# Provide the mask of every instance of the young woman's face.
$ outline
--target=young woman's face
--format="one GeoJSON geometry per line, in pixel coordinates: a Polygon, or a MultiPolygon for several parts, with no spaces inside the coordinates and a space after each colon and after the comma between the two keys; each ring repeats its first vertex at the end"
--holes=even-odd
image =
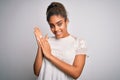
{"type": "Polygon", "coordinates": [[[68,20],[65,20],[65,18],[59,15],[54,15],[50,17],[49,22],[50,28],[53,33],[55,36],[55,37],[59,39],[59,38],[63,38],[69,35],[68,31],[67,33],[67,28],[68,20]]]}

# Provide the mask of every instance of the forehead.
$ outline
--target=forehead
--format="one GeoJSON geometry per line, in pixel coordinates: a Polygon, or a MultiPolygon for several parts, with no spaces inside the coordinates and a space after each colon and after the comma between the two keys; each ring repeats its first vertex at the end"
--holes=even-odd
{"type": "Polygon", "coordinates": [[[49,23],[55,24],[56,23],[60,21],[64,21],[64,17],[63,17],[59,15],[54,15],[50,17],[49,23]]]}

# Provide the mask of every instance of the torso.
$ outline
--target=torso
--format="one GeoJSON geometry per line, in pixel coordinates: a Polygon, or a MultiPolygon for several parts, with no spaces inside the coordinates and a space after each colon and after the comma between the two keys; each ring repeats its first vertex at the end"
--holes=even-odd
{"type": "MultiPolygon", "coordinates": [[[[57,39],[54,37],[49,38],[49,43],[51,47],[52,51],[52,54],[58,58],[59,59],[71,65],[72,65],[75,57],[76,52],[75,54],[75,46],[76,38],[70,35],[70,36],[65,37],[67,38],[57,39]]],[[[38,76],[38,80],[72,80],[74,79],[64,73],[56,67],[50,62],[46,59],[44,57],[43,61],[42,66],[39,77],[38,76]]]]}

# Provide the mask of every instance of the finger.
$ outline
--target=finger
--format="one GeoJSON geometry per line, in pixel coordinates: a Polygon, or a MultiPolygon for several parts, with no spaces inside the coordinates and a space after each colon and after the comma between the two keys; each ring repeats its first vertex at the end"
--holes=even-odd
{"type": "Polygon", "coordinates": [[[37,39],[38,47],[39,45],[42,49],[43,47],[43,43],[41,38],[36,38],[37,39]]]}
{"type": "Polygon", "coordinates": [[[48,34],[46,34],[45,37],[46,40],[48,40],[48,34]]]}
{"type": "Polygon", "coordinates": [[[43,51],[43,53],[46,48],[45,44],[42,40],[41,42],[41,47],[43,51]]]}
{"type": "Polygon", "coordinates": [[[44,38],[42,38],[40,39],[42,48],[46,48],[47,46],[46,47],[47,43],[47,40],[44,38]]]}
{"type": "Polygon", "coordinates": [[[38,26],[37,26],[33,28],[35,29],[33,30],[39,30],[38,26]]]}
{"type": "Polygon", "coordinates": [[[35,27],[34,29],[34,33],[37,32],[38,28],[39,27],[35,27]]]}
{"type": "Polygon", "coordinates": [[[40,29],[37,27],[34,28],[34,33],[37,40],[38,41],[40,41],[40,38],[42,38],[42,35],[40,29]]]}
{"type": "Polygon", "coordinates": [[[38,27],[35,27],[34,29],[34,33],[39,36],[42,36],[42,33],[38,27]]]}
{"type": "Polygon", "coordinates": [[[41,38],[42,38],[42,35],[38,36],[41,38]]]}
{"type": "Polygon", "coordinates": [[[39,40],[41,46],[42,48],[44,44],[43,43],[43,38],[40,38],[40,42],[39,40]]]}
{"type": "Polygon", "coordinates": [[[40,41],[39,37],[36,37],[37,40],[40,41]]]}

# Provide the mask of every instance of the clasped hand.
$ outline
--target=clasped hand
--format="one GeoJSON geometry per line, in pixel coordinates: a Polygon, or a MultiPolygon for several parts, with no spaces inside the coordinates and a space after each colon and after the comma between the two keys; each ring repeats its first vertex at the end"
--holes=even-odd
{"type": "Polygon", "coordinates": [[[44,37],[43,37],[41,32],[39,28],[37,27],[35,27],[34,30],[34,34],[36,38],[38,46],[38,47],[42,49],[42,52],[47,59],[51,54],[51,50],[48,40],[48,35],[47,35],[44,37]]]}

